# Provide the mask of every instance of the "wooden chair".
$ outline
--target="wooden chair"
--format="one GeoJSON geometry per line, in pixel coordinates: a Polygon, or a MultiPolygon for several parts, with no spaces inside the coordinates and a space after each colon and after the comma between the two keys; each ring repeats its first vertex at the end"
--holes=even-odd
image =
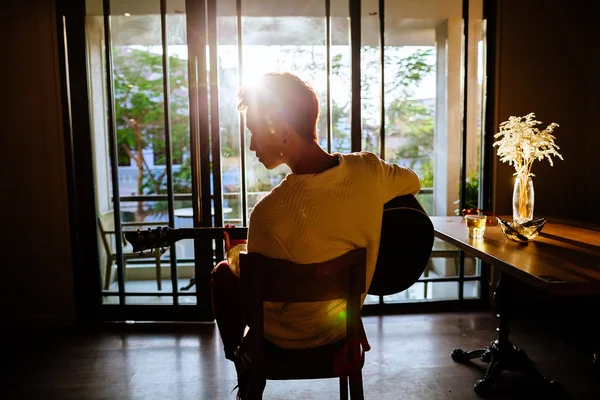
{"type": "MultiPolygon", "coordinates": [[[[117,259],[116,249],[113,249],[112,242],[112,237],[115,233],[114,216],[114,210],[106,211],[98,216],[98,224],[101,235],[102,242],[107,256],[105,276],[104,287],[105,291],[109,289],[111,282],[113,264],[116,265],[117,259]]],[[[162,255],[158,247],[147,253],[134,252],[132,246],[128,243],[123,235],[122,244],[123,242],[123,251],[124,269],[129,260],[133,259],[148,258],[154,258],[155,262],[157,286],[158,290],[162,290],[161,265],[160,259],[162,255]]],[[[161,222],[139,222],[124,222],[122,226],[156,226],[161,225],[161,222]]]]}
{"type": "Polygon", "coordinates": [[[362,370],[364,363],[364,352],[370,348],[361,349],[360,335],[363,328],[360,316],[361,296],[366,290],[366,250],[362,248],[353,250],[335,259],[321,263],[303,265],[250,253],[240,255],[241,290],[247,300],[245,313],[251,326],[243,347],[247,349],[250,359],[250,383],[247,394],[249,399],[261,399],[266,380],[317,379],[339,377],[341,399],[348,399],[348,377],[351,399],[356,400],[363,399],[362,370]],[[310,349],[288,350],[281,349],[264,339],[264,302],[314,302],[335,300],[346,299],[346,338],[339,342],[333,344],[310,349]],[[344,366],[340,369],[340,358],[344,366]]]}

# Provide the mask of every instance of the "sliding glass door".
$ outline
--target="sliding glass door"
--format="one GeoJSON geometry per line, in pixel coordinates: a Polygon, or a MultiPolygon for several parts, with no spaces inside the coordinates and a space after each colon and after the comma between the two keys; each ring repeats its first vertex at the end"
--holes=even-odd
{"type": "MultiPolygon", "coordinates": [[[[268,172],[248,149],[249,134],[235,104],[238,87],[270,71],[292,71],[314,87],[321,101],[321,118],[318,125],[319,143],[330,152],[371,151],[389,161],[415,169],[424,187],[418,197],[430,215],[453,215],[458,208],[477,204],[483,122],[485,37],[481,2],[450,0],[401,1],[349,0],[296,1],[234,0],[146,0],[142,1],[86,0],[86,56],[99,262],[98,304],[103,320],[212,320],[210,293],[210,270],[224,257],[222,241],[209,238],[177,240],[160,249],[135,252],[122,233],[133,230],[233,225],[246,226],[254,205],[290,171],[285,165],[268,172]]],[[[480,297],[481,268],[472,260],[466,260],[457,250],[437,242],[432,260],[420,282],[403,293],[382,298],[368,298],[367,304],[452,300],[480,297]]]]}

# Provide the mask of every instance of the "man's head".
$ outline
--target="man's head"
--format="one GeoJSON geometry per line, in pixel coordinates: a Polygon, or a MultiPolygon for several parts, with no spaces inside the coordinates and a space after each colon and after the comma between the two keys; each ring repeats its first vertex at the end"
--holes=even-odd
{"type": "Polygon", "coordinates": [[[239,99],[238,110],[246,112],[246,126],[252,132],[250,150],[255,151],[258,158],[269,170],[283,163],[289,163],[290,157],[307,143],[317,141],[316,126],[319,116],[319,101],[312,87],[291,73],[268,73],[259,80],[251,85],[242,87],[238,95],[239,99]]]}

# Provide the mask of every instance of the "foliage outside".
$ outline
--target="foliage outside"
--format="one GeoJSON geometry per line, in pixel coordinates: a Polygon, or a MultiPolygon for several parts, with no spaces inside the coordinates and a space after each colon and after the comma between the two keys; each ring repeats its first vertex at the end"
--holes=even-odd
{"type": "MultiPolygon", "coordinates": [[[[474,171],[466,177],[464,199],[465,197],[465,205],[464,205],[466,209],[474,208],[478,208],[479,179],[478,174],[474,171]]],[[[460,205],[458,209],[454,209],[455,215],[460,216],[461,214],[460,205]]],[[[454,204],[460,204],[460,199],[455,201],[454,200],[454,204]]],[[[460,191],[460,183],[459,186],[459,193],[460,191]]]]}
{"type": "MultiPolygon", "coordinates": [[[[162,167],[166,162],[162,55],[130,47],[117,47],[114,52],[114,85],[119,165],[128,165],[131,159],[138,170],[135,195],[167,193],[166,168],[162,167]],[[153,155],[154,169],[146,158],[153,155]]],[[[433,187],[433,166],[432,162],[434,119],[432,106],[411,99],[415,89],[434,68],[431,48],[417,49],[408,56],[402,56],[398,47],[386,47],[385,118],[386,139],[398,143],[386,157],[389,162],[401,162],[417,171],[422,181],[422,187],[433,187]]],[[[169,56],[169,70],[172,156],[174,167],[173,182],[176,193],[191,193],[191,184],[187,60],[169,56]]],[[[235,94],[237,90],[237,71],[219,68],[220,128],[223,172],[239,169],[239,115],[235,106],[235,94]]],[[[363,149],[379,153],[380,96],[379,91],[379,49],[375,47],[362,47],[362,79],[363,149]]],[[[302,73],[316,80],[316,75],[322,74],[326,60],[323,46],[290,46],[280,50],[285,56],[286,63],[276,68],[302,73]]],[[[331,102],[333,151],[350,152],[350,98],[345,103],[331,102]]],[[[246,167],[252,174],[248,182],[248,192],[266,192],[279,182],[288,171],[285,166],[268,172],[249,154],[246,167]]],[[[332,78],[350,84],[349,54],[334,54],[332,61],[332,78]]],[[[314,87],[321,101],[322,117],[318,125],[321,145],[326,146],[326,87],[314,87]]],[[[141,220],[147,215],[159,211],[157,205],[138,202],[136,218],[141,220]]],[[[224,192],[240,192],[239,184],[224,188],[224,192]]]]}

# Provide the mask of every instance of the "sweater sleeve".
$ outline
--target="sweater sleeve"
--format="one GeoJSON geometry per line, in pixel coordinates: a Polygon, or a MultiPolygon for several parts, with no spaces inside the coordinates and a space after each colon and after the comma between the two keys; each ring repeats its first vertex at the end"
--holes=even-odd
{"type": "Polygon", "coordinates": [[[256,216],[261,212],[257,212],[257,206],[251,214],[248,232],[247,244],[239,244],[231,247],[226,254],[226,258],[230,268],[235,275],[240,278],[239,257],[240,253],[243,252],[264,254],[264,246],[269,240],[268,236],[270,231],[264,229],[264,223],[256,222],[261,219],[256,216]]]}
{"type": "Polygon", "coordinates": [[[264,254],[265,243],[269,242],[269,231],[264,228],[264,221],[262,224],[258,215],[260,214],[260,207],[258,203],[250,215],[247,243],[233,246],[227,251],[226,256],[227,261],[231,270],[238,278],[240,277],[239,258],[239,254],[243,252],[264,254]]]}
{"type": "Polygon", "coordinates": [[[380,167],[380,180],[384,203],[398,196],[410,194],[416,195],[420,189],[420,182],[419,178],[413,170],[409,168],[401,167],[383,160],[379,159],[380,167]]]}

